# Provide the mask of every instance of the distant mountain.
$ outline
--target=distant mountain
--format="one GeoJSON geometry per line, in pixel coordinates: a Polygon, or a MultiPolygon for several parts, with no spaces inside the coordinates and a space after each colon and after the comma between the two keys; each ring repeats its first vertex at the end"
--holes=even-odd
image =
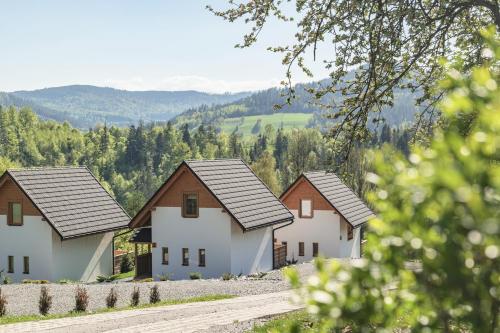
{"type": "MultiPolygon", "coordinates": [[[[293,114],[314,114],[307,125],[308,127],[322,127],[326,124],[326,120],[320,116],[331,110],[320,107],[319,104],[326,105],[331,104],[334,99],[338,103],[342,97],[338,95],[324,97],[320,102],[313,100],[311,94],[306,90],[313,86],[324,85],[328,83],[327,79],[322,81],[305,84],[297,84],[295,87],[295,97],[290,105],[285,103],[287,91],[277,88],[273,88],[254,93],[241,99],[228,103],[218,105],[208,106],[204,105],[199,107],[189,109],[182,113],[176,116],[173,120],[178,125],[187,123],[192,128],[202,124],[210,124],[223,129],[231,128],[226,125],[233,122],[228,119],[259,116],[290,113],[293,114]],[[276,109],[276,105],[282,106],[276,109]]],[[[416,96],[406,91],[395,91],[394,107],[384,109],[382,115],[387,123],[391,126],[398,126],[404,123],[409,123],[413,122],[417,109],[415,105],[416,96]]]]}
{"type": "Polygon", "coordinates": [[[85,85],[68,86],[49,88],[31,91],[18,91],[10,93],[0,93],[0,105],[6,106],[10,105],[30,107],[43,118],[61,121],[67,120],[75,126],[81,128],[87,128],[93,126],[97,123],[106,123],[122,126],[128,125],[142,120],[146,122],[153,121],[166,121],[187,109],[204,105],[210,105],[230,103],[251,94],[246,92],[231,94],[212,94],[194,91],[129,91],[85,85]]]}

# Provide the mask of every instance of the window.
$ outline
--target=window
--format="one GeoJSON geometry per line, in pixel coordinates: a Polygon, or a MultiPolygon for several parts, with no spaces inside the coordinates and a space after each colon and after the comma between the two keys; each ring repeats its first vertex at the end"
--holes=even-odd
{"type": "Polygon", "coordinates": [[[198,194],[196,193],[187,193],[183,195],[183,204],[182,211],[183,217],[191,218],[195,218],[198,217],[198,194]]]}
{"type": "Polygon", "coordinates": [[[304,256],[304,242],[299,242],[299,256],[304,256]]]}
{"type": "Polygon", "coordinates": [[[162,264],[164,265],[168,265],[169,263],[169,256],[168,247],[163,247],[162,250],[162,264]]]}
{"type": "Polygon", "coordinates": [[[20,226],[24,224],[23,223],[22,206],[21,203],[15,202],[10,202],[8,205],[8,225],[16,226],[20,226]]]}
{"type": "Polygon", "coordinates": [[[308,199],[304,199],[300,200],[300,208],[299,217],[304,218],[311,218],[313,215],[312,204],[312,200],[308,199]]]}
{"type": "Polygon", "coordinates": [[[183,248],[182,251],[182,265],[185,266],[189,266],[189,249],[187,248],[183,248]]]}
{"type": "Polygon", "coordinates": [[[29,274],[29,258],[28,256],[24,256],[23,259],[23,274],[29,274]]]}
{"type": "Polygon", "coordinates": [[[8,273],[14,273],[14,257],[12,256],[8,256],[8,273]]]}
{"type": "Polygon", "coordinates": [[[199,249],[199,266],[201,267],[205,267],[205,249],[199,249]]]}
{"type": "Polygon", "coordinates": [[[348,225],[347,230],[347,236],[348,240],[352,240],[353,238],[353,227],[350,225],[348,225]]]}
{"type": "Polygon", "coordinates": [[[283,241],[282,244],[285,248],[285,255],[287,255],[288,254],[287,249],[287,242],[285,241],[283,241]]]}
{"type": "Polygon", "coordinates": [[[313,257],[317,257],[318,256],[319,248],[319,244],[317,243],[313,243],[313,257]]]}

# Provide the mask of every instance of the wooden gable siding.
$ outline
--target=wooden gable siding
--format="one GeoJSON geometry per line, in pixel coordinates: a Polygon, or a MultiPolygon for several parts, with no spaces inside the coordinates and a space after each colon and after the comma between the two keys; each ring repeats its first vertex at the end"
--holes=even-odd
{"type": "Polygon", "coordinates": [[[287,192],[282,195],[281,199],[287,208],[291,210],[299,210],[300,206],[300,199],[312,199],[312,210],[323,210],[336,211],[327,200],[312,186],[308,180],[301,176],[301,177],[287,192]]]}
{"type": "Polygon", "coordinates": [[[28,198],[10,177],[6,175],[7,179],[5,181],[0,187],[0,215],[7,215],[8,211],[8,202],[20,202],[22,205],[23,215],[30,216],[42,216],[38,209],[34,206],[28,198]]]}
{"type": "Polygon", "coordinates": [[[221,208],[221,206],[217,200],[186,166],[182,166],[177,172],[180,173],[178,177],[174,179],[172,183],[164,185],[168,187],[165,192],[161,195],[153,206],[154,207],[181,207],[184,193],[198,193],[198,202],[199,208],[221,208]]]}

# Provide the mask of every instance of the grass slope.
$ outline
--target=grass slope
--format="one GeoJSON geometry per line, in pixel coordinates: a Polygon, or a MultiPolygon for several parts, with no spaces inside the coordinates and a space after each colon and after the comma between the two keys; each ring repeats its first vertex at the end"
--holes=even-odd
{"type": "Polygon", "coordinates": [[[260,115],[237,118],[225,118],[221,126],[222,131],[226,133],[232,133],[238,127],[238,132],[246,136],[252,135],[252,130],[254,126],[259,119],[261,120],[261,131],[263,131],[266,125],[271,124],[276,129],[280,128],[282,125],[284,129],[297,128],[304,128],[313,116],[312,114],[304,113],[277,113],[269,115],[260,115]]]}

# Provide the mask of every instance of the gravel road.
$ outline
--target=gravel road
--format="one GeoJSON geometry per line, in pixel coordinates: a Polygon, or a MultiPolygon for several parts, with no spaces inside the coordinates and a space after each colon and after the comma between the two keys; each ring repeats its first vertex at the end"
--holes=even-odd
{"type": "MultiPolygon", "coordinates": [[[[240,296],[264,294],[282,291],[289,289],[289,283],[283,279],[281,271],[277,270],[269,273],[261,279],[255,279],[243,277],[236,280],[225,281],[219,280],[191,280],[137,283],[130,282],[124,283],[108,283],[80,285],[86,288],[89,295],[89,312],[107,307],[104,300],[113,286],[118,294],[117,308],[130,305],[130,297],[135,287],[139,287],[141,296],[140,303],[149,303],[149,290],[153,285],[158,284],[162,300],[182,299],[206,295],[221,294],[240,296]]],[[[28,284],[1,285],[2,292],[8,299],[7,315],[38,314],[38,302],[41,286],[28,284]]],[[[75,304],[74,295],[77,284],[71,284],[63,285],[59,284],[48,284],[49,291],[53,298],[53,303],[50,313],[66,313],[73,310],[75,304]]],[[[296,266],[302,276],[309,276],[314,270],[312,264],[306,263],[296,266]]]]}

